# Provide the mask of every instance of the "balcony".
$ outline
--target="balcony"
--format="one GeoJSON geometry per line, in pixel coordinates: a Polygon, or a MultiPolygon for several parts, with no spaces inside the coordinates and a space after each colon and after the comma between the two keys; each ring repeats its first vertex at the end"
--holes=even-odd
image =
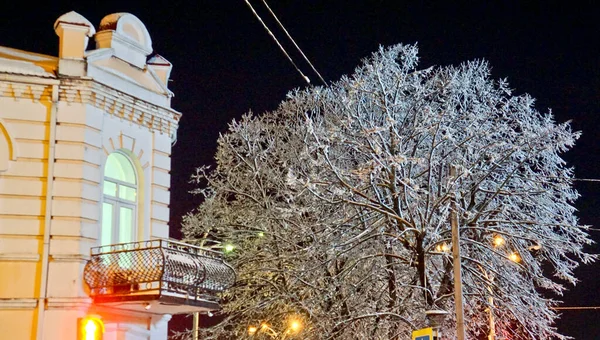
{"type": "Polygon", "coordinates": [[[90,289],[90,295],[96,305],[155,314],[176,314],[212,311],[220,308],[216,294],[229,288],[234,284],[236,276],[234,269],[222,260],[221,253],[179,242],[161,239],[147,241],[110,245],[92,248],[91,257],[84,269],[84,279],[90,289]]]}

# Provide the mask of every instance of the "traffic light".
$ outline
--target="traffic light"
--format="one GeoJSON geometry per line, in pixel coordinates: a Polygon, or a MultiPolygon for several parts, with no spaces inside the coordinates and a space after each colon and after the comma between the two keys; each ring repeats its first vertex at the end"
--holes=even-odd
{"type": "Polygon", "coordinates": [[[78,319],[77,336],[78,334],[77,340],[102,340],[104,331],[104,325],[101,319],[97,317],[90,316],[86,316],[86,317],[78,319]]]}

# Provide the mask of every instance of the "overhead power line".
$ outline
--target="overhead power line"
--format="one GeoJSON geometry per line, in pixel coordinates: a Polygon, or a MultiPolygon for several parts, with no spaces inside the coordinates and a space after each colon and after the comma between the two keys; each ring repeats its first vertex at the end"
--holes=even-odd
{"type": "Polygon", "coordinates": [[[600,182],[600,179],[592,179],[580,178],[582,179],[578,178],[573,178],[573,181],[577,181],[594,182],[600,182]]]}
{"type": "Polygon", "coordinates": [[[314,66],[303,52],[292,37],[291,36],[275,14],[271,9],[267,3],[266,0],[262,0],[265,6],[269,11],[273,17],[277,22],[281,28],[303,57],[305,60],[310,66],[315,73],[319,78],[324,85],[327,85],[327,83],[320,74],[314,66]]]}
{"type": "Polygon", "coordinates": [[[554,307],[551,309],[558,310],[600,310],[600,306],[568,306],[563,307],[554,307]]]}
{"type": "Polygon", "coordinates": [[[249,7],[253,13],[255,17],[259,20],[265,29],[279,47],[281,50],[307,83],[310,84],[310,79],[305,75],[302,72],[295,63],[284,48],[279,42],[272,32],[271,31],[251,5],[248,0],[244,0],[249,7]]]}

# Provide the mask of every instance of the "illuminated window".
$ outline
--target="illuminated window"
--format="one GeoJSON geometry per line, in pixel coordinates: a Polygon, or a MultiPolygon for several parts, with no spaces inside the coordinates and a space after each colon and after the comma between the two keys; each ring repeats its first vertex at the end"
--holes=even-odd
{"type": "Polygon", "coordinates": [[[136,215],[137,193],[137,181],[135,169],[128,157],[119,152],[114,152],[108,156],[105,167],[104,174],[101,240],[101,245],[132,242],[137,240],[136,215]]]}

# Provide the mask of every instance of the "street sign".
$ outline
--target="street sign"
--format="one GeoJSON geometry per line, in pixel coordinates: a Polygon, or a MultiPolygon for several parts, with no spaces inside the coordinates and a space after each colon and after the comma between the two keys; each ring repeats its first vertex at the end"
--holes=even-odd
{"type": "Polygon", "coordinates": [[[433,340],[434,333],[433,328],[429,327],[431,328],[425,328],[417,330],[412,331],[412,340],[433,340]]]}

